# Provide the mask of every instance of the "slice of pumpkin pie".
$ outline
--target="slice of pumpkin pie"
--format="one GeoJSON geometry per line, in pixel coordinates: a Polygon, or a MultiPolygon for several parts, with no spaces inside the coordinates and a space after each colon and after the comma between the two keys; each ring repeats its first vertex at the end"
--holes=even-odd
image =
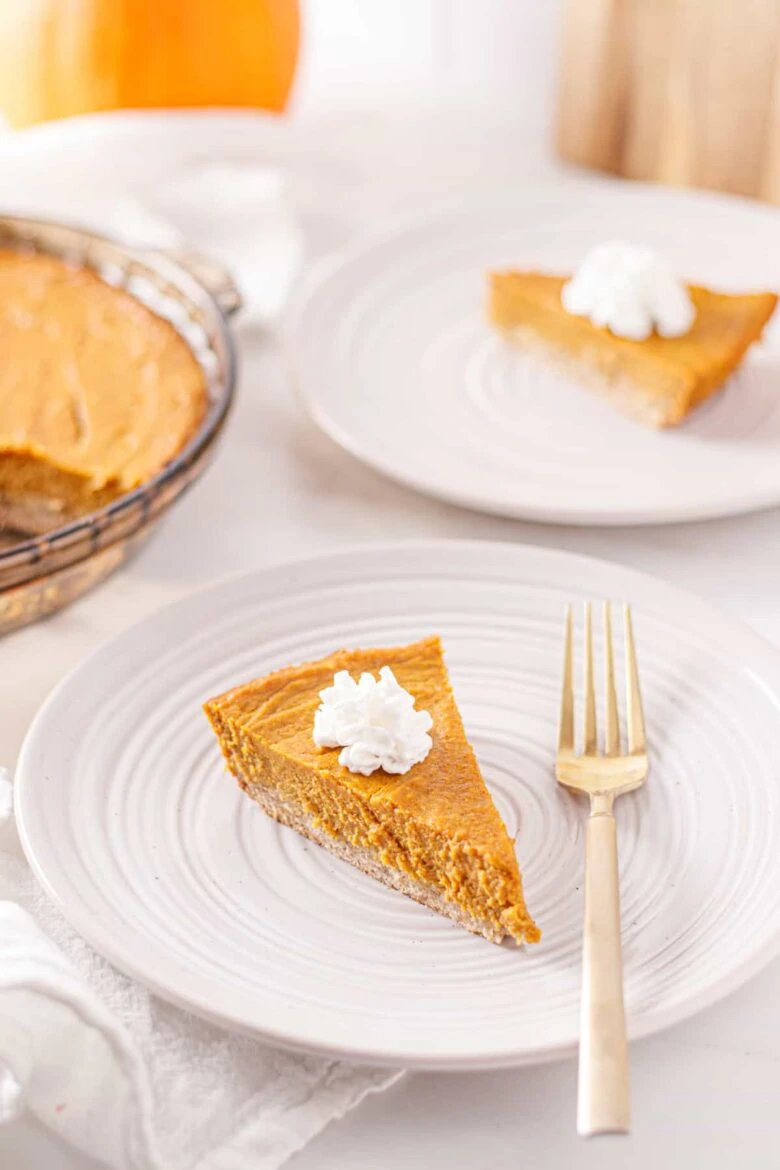
{"type": "Polygon", "coordinates": [[[338,652],[316,662],[284,669],[230,691],[204,704],[228,765],[243,789],[270,815],[376,879],[498,944],[507,935],[519,943],[538,941],[540,934],[526,907],[513,844],[492,801],[465,733],[450,684],[439,639],[434,637],[403,647],[338,652]]]}
{"type": "Polygon", "coordinates": [[[674,427],[719,390],[739,366],[751,345],[758,342],[777,305],[777,296],[771,292],[728,294],[678,281],[648,249],[619,244],[601,245],[588,254],[573,278],[532,271],[509,271],[490,274],[488,313],[491,323],[512,341],[552,362],[602,395],[624,413],[653,427],[674,427]]]}

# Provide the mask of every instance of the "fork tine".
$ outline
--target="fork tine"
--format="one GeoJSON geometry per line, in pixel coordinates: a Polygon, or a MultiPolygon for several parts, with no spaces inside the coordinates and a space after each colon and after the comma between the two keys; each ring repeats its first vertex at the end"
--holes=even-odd
{"type": "Polygon", "coordinates": [[[558,750],[564,752],[574,750],[574,692],[573,667],[572,612],[570,604],[566,610],[564,664],[560,718],[558,750]]]}
{"type": "Polygon", "coordinates": [[[606,715],[605,732],[605,755],[610,756],[618,756],[620,752],[620,733],[614,670],[611,612],[610,602],[605,602],[603,609],[604,636],[605,672],[605,711],[606,715]]]}
{"type": "Polygon", "coordinates": [[[597,754],[597,741],[596,718],[593,650],[591,604],[585,603],[585,659],[584,674],[585,696],[585,719],[584,748],[585,754],[593,755],[597,754]]]}
{"type": "Polygon", "coordinates": [[[630,605],[624,606],[625,629],[625,645],[627,680],[627,723],[628,749],[630,753],[640,753],[646,751],[645,730],[639,678],[630,605]]]}

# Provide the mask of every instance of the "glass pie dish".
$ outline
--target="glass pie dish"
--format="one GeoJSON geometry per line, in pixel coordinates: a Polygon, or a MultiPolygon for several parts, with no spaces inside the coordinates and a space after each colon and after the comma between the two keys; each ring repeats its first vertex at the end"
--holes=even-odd
{"type": "Polygon", "coordinates": [[[162,516],[206,467],[230,409],[235,391],[236,359],[227,318],[241,306],[240,294],[226,272],[202,257],[188,253],[153,252],[132,248],[78,227],[14,216],[0,216],[0,249],[48,253],[77,266],[91,268],[107,283],[123,289],[176,327],[204,371],[209,405],[195,434],[169,463],[145,482],[96,511],[73,518],[41,534],[18,527],[0,530],[0,635],[51,614],[80,596],[118,568],[151,532],[162,516]]]}

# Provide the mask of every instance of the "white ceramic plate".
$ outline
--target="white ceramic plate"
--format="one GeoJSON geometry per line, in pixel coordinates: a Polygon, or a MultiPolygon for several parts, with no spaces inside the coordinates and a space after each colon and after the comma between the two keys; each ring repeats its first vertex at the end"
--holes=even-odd
{"type": "Polygon", "coordinates": [[[578,1034],[584,808],[552,781],[563,611],[566,599],[613,597],[633,600],[652,762],[648,785],[619,804],[627,1005],[632,1036],[647,1034],[711,1003],[754,973],[775,952],[780,924],[780,836],[777,764],[780,739],[780,654],[705,603],[628,569],[549,550],[495,544],[436,542],[366,548],[261,572],[212,587],[160,612],[97,652],[58,687],[32,724],[19,764],[17,810],[24,847],[36,872],[74,926],[110,960],[167,998],[231,1027],[254,1030],[282,1044],[386,1064],[455,1068],[509,1065],[571,1052],[578,1034]],[[536,948],[495,947],[387,889],[267,818],[228,777],[199,704],[214,693],[275,667],[321,655],[337,647],[403,642],[440,631],[461,709],[486,777],[518,850],[528,901],[545,935],[536,948]]]}
{"type": "Polygon", "coordinates": [[[290,322],[290,349],[306,404],[319,425],[347,450],[392,478],[443,499],[493,513],[550,522],[585,524],[658,523],[734,514],[780,503],[780,322],[768,327],[765,345],[755,348],[724,392],[675,432],[657,433],[631,421],[543,361],[508,344],[485,323],[486,271],[515,267],[570,272],[591,245],[615,238],[644,242],[662,251],[682,277],[728,291],[780,288],[780,218],[777,211],[727,197],[668,190],[616,181],[567,180],[553,186],[533,186],[482,205],[453,206],[433,217],[356,244],[316,274],[303,291],[290,322]]]}

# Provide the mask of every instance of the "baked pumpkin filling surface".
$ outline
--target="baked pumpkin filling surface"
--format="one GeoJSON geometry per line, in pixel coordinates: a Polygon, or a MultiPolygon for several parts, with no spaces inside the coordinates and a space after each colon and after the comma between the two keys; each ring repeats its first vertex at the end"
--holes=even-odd
{"type": "Polygon", "coordinates": [[[205,375],[188,345],[171,324],[124,291],[109,286],[88,268],[75,268],[49,255],[0,250],[0,500],[13,514],[41,515],[43,522],[91,511],[145,482],[165,466],[194,435],[208,408],[205,375]]]}
{"type": "Polygon", "coordinates": [[[561,291],[570,278],[534,272],[491,273],[488,312],[491,322],[522,344],[536,341],[551,354],[573,362],[623,390],[621,406],[654,425],[669,426],[680,422],[688,413],[719,389],[741,362],[749,347],[761,338],[762,331],[776,308],[777,298],[773,293],[734,295],[714,292],[702,287],[687,285],[696,313],[692,329],[681,337],[660,337],[657,333],[641,341],[628,340],[567,311],[561,303],[561,291]],[[632,404],[630,393],[633,389],[636,397],[632,404]]]}
{"type": "Polygon", "coordinates": [[[204,705],[229,767],[244,788],[266,811],[385,882],[459,921],[464,926],[497,942],[507,935],[518,941],[538,941],[539,932],[526,909],[514,846],[486,788],[455,703],[438,638],[430,638],[407,647],[338,652],[317,662],[283,670],[237,688],[204,705]],[[433,718],[431,750],[425,759],[398,777],[380,771],[366,777],[339,765],[339,750],[317,748],[311,734],[321,691],[330,686],[337,671],[376,673],[389,665],[399,682],[433,718]]]}

